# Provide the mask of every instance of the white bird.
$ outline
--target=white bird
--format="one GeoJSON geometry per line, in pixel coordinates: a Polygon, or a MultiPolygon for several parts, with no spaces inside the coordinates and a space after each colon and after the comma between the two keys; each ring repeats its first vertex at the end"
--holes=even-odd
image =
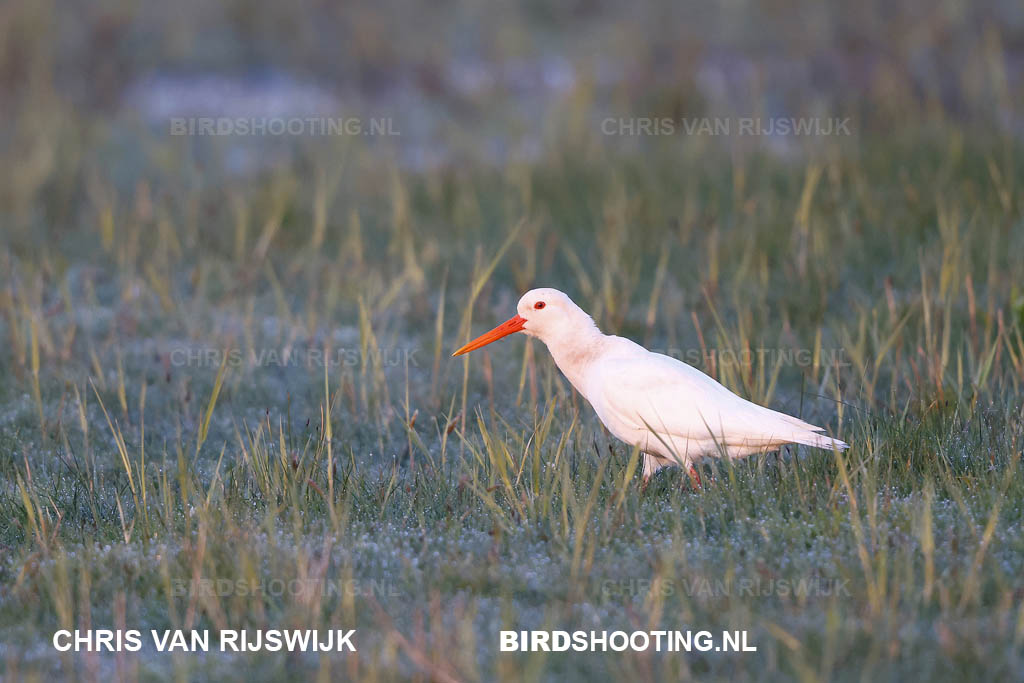
{"type": "Polygon", "coordinates": [[[671,464],[690,468],[691,475],[699,483],[693,463],[705,457],[742,457],[794,443],[825,449],[847,449],[848,445],[823,433],[823,428],[745,400],[695,368],[676,359],[650,351],[628,339],[601,333],[591,317],[562,292],[548,287],[528,291],[518,303],[516,316],[458,349],[452,356],[462,355],[518,331],[537,338],[546,345],[560,371],[592,406],[602,422],[615,437],[639,449],[644,455],[643,474],[645,484],[656,470],[671,464]]]}

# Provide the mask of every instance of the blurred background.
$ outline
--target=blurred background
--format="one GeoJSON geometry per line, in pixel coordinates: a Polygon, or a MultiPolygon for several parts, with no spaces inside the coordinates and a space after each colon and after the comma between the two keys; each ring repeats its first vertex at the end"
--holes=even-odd
{"type": "MultiPolygon", "coordinates": [[[[0,100],[4,222],[7,230],[30,226],[43,206],[60,224],[70,221],[71,196],[98,167],[118,189],[176,165],[235,178],[287,165],[322,148],[371,147],[376,161],[406,170],[457,170],[471,164],[531,163],[566,149],[584,157],[591,146],[671,149],[696,142],[680,132],[680,121],[714,117],[849,117],[851,138],[948,126],[1016,140],[1024,133],[1021,103],[1024,66],[1024,6],[1011,0],[949,1],[892,0],[857,3],[799,1],[643,2],[629,4],[586,0],[492,4],[465,0],[409,5],[397,2],[184,2],[10,0],[0,11],[0,100]],[[394,135],[350,135],[218,136],[214,139],[170,135],[171,120],[182,117],[282,117],[384,118],[394,135]],[[676,120],[675,135],[630,134],[618,116],[676,120]]],[[[774,134],[740,142],[734,135],[697,141],[701,150],[746,145],[785,155],[823,144],[774,134]]]]}

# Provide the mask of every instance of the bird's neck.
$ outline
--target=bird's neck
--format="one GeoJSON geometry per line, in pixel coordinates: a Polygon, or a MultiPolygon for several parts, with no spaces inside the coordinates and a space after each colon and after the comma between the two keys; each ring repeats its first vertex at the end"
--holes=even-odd
{"type": "Polygon", "coordinates": [[[553,359],[561,372],[580,393],[587,397],[587,391],[585,381],[587,369],[600,355],[606,336],[595,326],[575,333],[571,335],[560,336],[544,341],[553,359]]]}

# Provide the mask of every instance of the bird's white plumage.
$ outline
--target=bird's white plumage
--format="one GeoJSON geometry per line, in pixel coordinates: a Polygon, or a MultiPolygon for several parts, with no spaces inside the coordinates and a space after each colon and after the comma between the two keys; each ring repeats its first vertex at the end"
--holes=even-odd
{"type": "Polygon", "coordinates": [[[526,320],[523,331],[544,341],[560,370],[592,406],[611,434],[645,452],[644,477],[666,464],[688,465],[705,456],[739,457],[774,449],[791,442],[827,449],[846,449],[848,444],[823,434],[822,428],[743,399],[704,373],[674,358],[652,352],[625,338],[601,334],[591,318],[562,292],[552,289],[533,289],[519,301],[518,314],[526,320]]]}

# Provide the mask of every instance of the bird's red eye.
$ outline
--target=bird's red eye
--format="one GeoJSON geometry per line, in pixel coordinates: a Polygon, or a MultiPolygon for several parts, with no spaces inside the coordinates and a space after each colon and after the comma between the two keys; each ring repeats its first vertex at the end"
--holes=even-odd
{"type": "Polygon", "coordinates": [[[535,303],[534,308],[538,310],[543,309],[546,305],[544,301],[539,301],[535,303]]]}

